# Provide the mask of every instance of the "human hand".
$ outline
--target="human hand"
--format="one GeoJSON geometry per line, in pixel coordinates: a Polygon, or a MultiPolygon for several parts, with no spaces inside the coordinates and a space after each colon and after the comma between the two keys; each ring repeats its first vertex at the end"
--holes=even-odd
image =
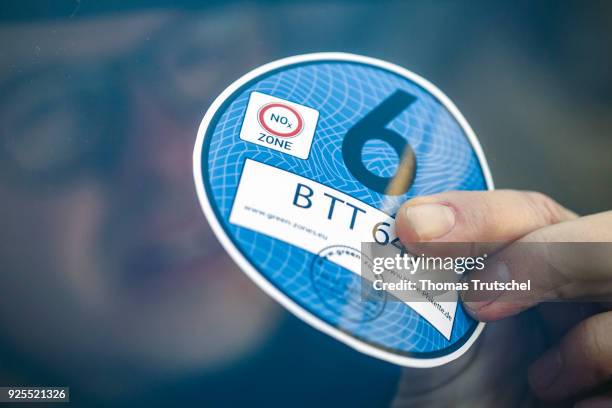
{"type": "MultiPolygon", "coordinates": [[[[465,307],[477,319],[487,321],[503,319],[546,301],[561,299],[580,299],[589,296],[612,299],[612,256],[589,250],[589,245],[580,245],[581,257],[561,251],[536,251],[534,256],[526,257],[520,245],[539,242],[612,242],[612,211],[581,218],[542,194],[537,193],[499,190],[490,192],[450,192],[409,200],[398,212],[396,219],[397,234],[408,248],[423,242],[463,242],[480,243],[470,247],[472,254],[499,252],[486,264],[493,266],[470,274],[469,278],[485,281],[514,279],[522,281],[532,280],[532,290],[525,296],[518,298],[502,292],[497,297],[483,300],[471,293],[464,294],[465,307]]],[[[602,313],[593,314],[593,307],[580,304],[546,304],[539,308],[554,334],[562,338],[529,368],[529,382],[536,395],[543,400],[556,401],[580,397],[609,380],[612,374],[612,341],[607,333],[612,333],[612,312],[607,312],[607,303],[599,303],[602,313]]],[[[612,396],[589,396],[582,403],[601,403],[612,407],[612,396]]],[[[486,358],[487,351],[483,351],[478,358],[486,358]]],[[[524,338],[531,333],[523,332],[520,337],[524,338]]]]}

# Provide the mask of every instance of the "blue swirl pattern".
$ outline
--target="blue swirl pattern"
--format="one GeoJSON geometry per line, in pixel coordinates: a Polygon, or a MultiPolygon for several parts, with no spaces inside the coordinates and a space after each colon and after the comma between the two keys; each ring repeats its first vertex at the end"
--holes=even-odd
{"type": "MultiPolygon", "coordinates": [[[[219,217],[219,221],[236,246],[261,274],[295,302],[323,321],[363,341],[399,354],[425,358],[443,354],[458,347],[477,324],[458,306],[451,338],[447,339],[408,306],[398,302],[388,302],[382,312],[374,319],[358,319],[341,312],[341,305],[335,310],[321,300],[312,281],[311,264],[315,255],[257,232],[230,224],[228,220],[244,162],[249,158],[298,174],[346,193],[376,208],[383,208],[393,214],[402,202],[412,197],[450,190],[482,190],[488,188],[478,159],[464,131],[447,109],[429,92],[408,79],[378,67],[343,61],[319,61],[289,66],[262,76],[244,86],[228,98],[211,123],[205,138],[202,161],[203,178],[211,204],[219,217]],[[388,128],[405,137],[413,148],[418,163],[414,183],[405,195],[391,198],[366,188],[351,175],[344,164],[341,152],[342,140],[348,129],[399,88],[417,97],[415,102],[388,124],[388,128]],[[253,90],[317,109],[320,115],[309,158],[303,160],[260,146],[240,140],[239,135],[249,97],[253,90]]],[[[394,174],[399,161],[395,151],[382,142],[375,141],[367,144],[361,156],[367,168],[377,174],[387,176],[394,174]]],[[[339,281],[353,278],[352,272],[330,264],[326,265],[339,281]]]]}

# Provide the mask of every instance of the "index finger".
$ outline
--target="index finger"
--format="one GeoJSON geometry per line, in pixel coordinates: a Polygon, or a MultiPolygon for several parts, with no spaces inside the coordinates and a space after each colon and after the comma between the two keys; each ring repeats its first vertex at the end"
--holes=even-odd
{"type": "Polygon", "coordinates": [[[612,246],[612,210],[547,227],[534,232],[515,242],[490,259],[485,270],[476,270],[469,275],[468,282],[487,283],[530,282],[530,290],[522,292],[503,290],[483,291],[475,290],[474,285],[469,286],[471,290],[462,293],[465,307],[472,316],[480,320],[487,321],[496,320],[516,314],[543,301],[562,300],[612,300],[612,259],[610,255],[612,246]]]}

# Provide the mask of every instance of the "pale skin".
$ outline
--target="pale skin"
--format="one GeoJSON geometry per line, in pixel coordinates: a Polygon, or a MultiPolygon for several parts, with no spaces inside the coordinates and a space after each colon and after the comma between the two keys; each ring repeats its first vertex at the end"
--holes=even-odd
{"type": "MultiPolygon", "coordinates": [[[[500,190],[485,192],[449,192],[417,198],[406,202],[397,213],[396,224],[397,234],[407,247],[423,242],[486,242],[470,249],[475,252],[488,253],[496,251],[499,257],[508,260],[504,279],[530,279],[535,289],[526,296],[510,301],[504,292],[496,299],[469,302],[470,293],[463,293],[466,308],[473,317],[481,321],[494,322],[507,319],[529,309],[538,307],[542,316],[557,328],[558,337],[555,344],[532,362],[528,370],[528,382],[532,392],[539,400],[554,404],[569,400],[581,407],[612,406],[612,395],[604,390],[612,378],[612,313],[609,302],[599,302],[597,312],[585,311],[576,301],[593,296],[612,299],[612,256],[594,256],[587,254],[579,260],[571,259],[562,253],[554,252],[534,258],[513,256],[514,242],[612,242],[612,211],[580,217],[543,194],[532,192],[500,190]],[[563,304],[556,303],[557,312],[550,312],[552,300],[565,300],[563,304]]],[[[486,280],[496,279],[496,272],[486,269],[472,274],[471,278],[486,280]]]]}

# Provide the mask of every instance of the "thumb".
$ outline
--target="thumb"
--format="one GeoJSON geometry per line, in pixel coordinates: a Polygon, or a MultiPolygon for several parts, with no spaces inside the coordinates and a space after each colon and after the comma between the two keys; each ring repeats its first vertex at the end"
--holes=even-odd
{"type": "Polygon", "coordinates": [[[495,191],[454,191],[416,198],[408,201],[401,207],[396,216],[396,232],[403,244],[409,248],[417,247],[419,243],[431,242],[458,243],[485,243],[469,249],[473,252],[480,253],[491,252],[505,244],[543,227],[576,218],[576,215],[541,193],[509,190],[497,190],[495,191]]]}

